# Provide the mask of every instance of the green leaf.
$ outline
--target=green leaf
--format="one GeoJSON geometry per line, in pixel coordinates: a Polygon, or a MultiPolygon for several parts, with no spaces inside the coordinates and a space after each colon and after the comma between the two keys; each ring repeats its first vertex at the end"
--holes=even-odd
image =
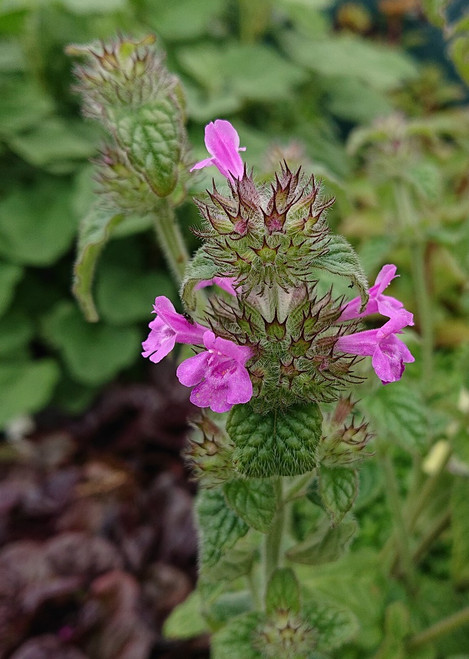
{"type": "Polygon", "coordinates": [[[146,5],[148,13],[146,17],[147,24],[166,40],[183,40],[194,39],[205,34],[213,23],[226,8],[224,0],[199,0],[195,3],[191,0],[180,0],[176,3],[169,3],[165,0],[149,0],[146,5]]]}
{"type": "Polygon", "coordinates": [[[141,337],[137,329],[130,327],[112,327],[101,325],[92,325],[86,322],[73,304],[64,301],[58,304],[48,316],[44,319],[43,328],[46,339],[61,352],[73,378],[84,384],[95,385],[107,382],[121,370],[131,365],[139,354],[141,337]]]}
{"type": "Polygon", "coordinates": [[[331,112],[340,118],[359,123],[367,123],[389,114],[393,111],[393,106],[384,93],[370,87],[368,83],[357,78],[342,76],[337,76],[336,78],[332,78],[328,81],[327,90],[329,98],[328,106],[331,112]]]}
{"type": "Polygon", "coordinates": [[[209,614],[211,626],[217,628],[228,623],[235,617],[248,612],[253,608],[252,594],[248,591],[238,591],[225,593],[216,599],[210,606],[209,614]]]}
{"type": "Polygon", "coordinates": [[[26,130],[30,129],[43,122],[45,117],[53,111],[53,104],[46,94],[36,86],[25,80],[11,79],[2,79],[0,86],[0,90],[2,101],[0,108],[0,135],[7,138],[26,130]]]}
{"type": "Polygon", "coordinates": [[[199,525],[199,530],[201,538],[201,554],[200,559],[202,568],[208,568],[216,565],[228,549],[232,547],[238,539],[245,535],[250,527],[241,519],[226,505],[225,498],[221,490],[203,490],[199,493],[196,507],[199,525]]]}
{"type": "Polygon", "coordinates": [[[164,197],[170,194],[175,188],[178,177],[178,168],[181,155],[181,146],[183,139],[183,127],[179,108],[170,98],[162,98],[158,100],[127,111],[125,115],[118,117],[113,130],[116,140],[122,150],[126,153],[130,163],[137,173],[144,177],[154,192],[160,197],[164,197]]]}
{"type": "Polygon", "coordinates": [[[123,220],[125,216],[95,205],[81,223],[79,229],[77,256],[74,267],[74,278],[73,291],[87,320],[95,323],[99,317],[94,304],[91,287],[98,258],[105,244],[108,240],[112,232],[123,220]]]}
{"type": "Polygon", "coordinates": [[[404,448],[411,450],[422,450],[426,444],[428,429],[428,413],[419,391],[399,382],[381,387],[362,400],[361,406],[371,420],[374,426],[382,437],[395,439],[404,448]]]}
{"type": "Polygon", "coordinates": [[[240,616],[234,619],[227,625],[213,635],[212,640],[212,659],[263,659],[263,653],[252,646],[255,635],[257,629],[264,619],[263,613],[255,612],[251,612],[240,616]]]}
{"type": "Polygon", "coordinates": [[[337,560],[346,552],[358,529],[358,526],[355,520],[350,520],[334,527],[330,527],[328,522],[323,522],[315,533],[302,542],[290,549],[287,553],[288,558],[293,562],[311,565],[317,565],[332,562],[337,560]]]}
{"type": "Polygon", "coordinates": [[[442,178],[439,166],[428,159],[416,162],[413,166],[406,168],[404,175],[414,188],[418,195],[427,201],[434,203],[438,202],[442,193],[442,178]]]}
{"type": "Polygon", "coordinates": [[[272,484],[269,480],[261,479],[238,479],[227,482],[224,486],[224,492],[228,505],[250,526],[264,533],[268,532],[274,516],[276,508],[276,499],[274,489],[272,484]]]}
{"type": "Polygon", "coordinates": [[[34,166],[44,168],[55,174],[60,174],[72,172],[77,168],[77,161],[88,159],[96,153],[96,141],[97,135],[91,125],[80,122],[65,121],[55,117],[43,121],[28,132],[13,136],[9,140],[9,146],[25,160],[34,166]]]}
{"type": "Polygon", "coordinates": [[[289,61],[265,44],[252,44],[226,43],[219,47],[205,43],[178,51],[178,59],[183,69],[202,85],[214,97],[232,96],[247,101],[267,102],[274,98],[279,99],[288,98],[293,88],[305,80],[307,76],[302,68],[289,61]]]}
{"type": "Polygon", "coordinates": [[[321,465],[319,476],[319,491],[323,504],[329,515],[334,525],[339,524],[342,520],[347,512],[351,509],[358,493],[358,473],[356,470],[344,468],[331,468],[321,465]]]}
{"type": "Polygon", "coordinates": [[[325,39],[309,39],[296,34],[285,34],[284,45],[293,59],[304,66],[324,75],[337,76],[337,75],[356,78],[366,83],[375,89],[385,91],[396,88],[405,80],[416,77],[418,70],[409,56],[387,46],[370,41],[347,35],[335,37],[329,36],[325,39]]]}
{"type": "Polygon", "coordinates": [[[376,654],[374,659],[406,659],[407,655],[404,641],[406,636],[410,634],[409,610],[403,602],[398,601],[390,604],[386,609],[385,630],[383,641],[376,654]]]}
{"type": "Polygon", "coordinates": [[[208,631],[207,624],[201,613],[202,609],[202,603],[199,592],[195,590],[180,604],[173,609],[163,626],[163,634],[165,638],[172,639],[183,639],[198,636],[208,631]]]}
{"type": "Polygon", "coordinates": [[[69,185],[59,179],[48,178],[33,186],[19,187],[0,202],[0,254],[10,261],[33,266],[41,266],[50,265],[70,247],[77,227],[77,220],[70,206],[70,192],[69,185]]]}
{"type": "Polygon", "coordinates": [[[47,358],[33,363],[19,364],[1,364],[0,369],[0,389],[2,393],[0,400],[0,427],[4,427],[5,424],[20,415],[34,413],[44,407],[49,401],[59,377],[59,369],[55,361],[47,358]]]}
{"type": "Polygon", "coordinates": [[[23,269],[16,265],[0,261],[0,316],[7,310],[13,297],[16,285],[20,280],[23,273],[23,269]]]}
{"type": "Polygon", "coordinates": [[[305,602],[302,608],[302,614],[304,618],[318,634],[317,639],[317,650],[321,652],[326,652],[329,654],[332,650],[336,649],[351,639],[358,632],[358,626],[357,621],[352,612],[346,609],[340,608],[332,604],[321,601],[310,600],[305,602]]]}
{"type": "Polygon", "coordinates": [[[158,271],[151,272],[144,269],[141,249],[139,245],[131,239],[125,240],[115,240],[107,247],[99,267],[96,285],[96,300],[100,314],[104,320],[117,325],[127,324],[146,319],[148,323],[151,318],[152,302],[156,296],[163,295],[169,298],[177,299],[177,292],[168,274],[158,271]],[[124,261],[126,268],[121,267],[124,261]]]}
{"type": "Polygon", "coordinates": [[[249,404],[234,406],[229,415],[226,428],[236,447],[233,456],[233,462],[237,470],[250,477],[267,477],[275,475],[291,476],[299,475],[312,470],[316,465],[316,452],[322,429],[322,417],[318,404],[295,405],[283,410],[274,410],[264,415],[254,412],[249,404]]]}
{"type": "Polygon", "coordinates": [[[34,330],[33,319],[28,315],[17,310],[15,310],[0,318],[0,358],[11,361],[18,358],[18,352],[23,358],[26,353],[26,345],[32,338],[34,334],[34,330]]]}
{"type": "MultiPolygon", "coordinates": [[[[358,289],[362,302],[362,306],[365,306],[368,299],[368,286],[367,279],[357,255],[346,239],[338,235],[332,235],[328,238],[327,247],[327,251],[313,260],[311,265],[313,269],[322,269],[332,274],[349,279],[358,289]]],[[[312,271],[309,278],[312,282],[317,275],[312,271]]]]}
{"type": "Polygon", "coordinates": [[[461,589],[469,587],[469,499],[468,495],[469,487],[469,479],[462,477],[455,477],[453,483],[450,505],[451,509],[451,531],[452,537],[451,560],[451,573],[452,579],[456,587],[461,589]]]}
{"type": "Polygon", "coordinates": [[[266,595],[266,610],[267,614],[273,614],[277,611],[287,611],[291,613],[299,613],[300,609],[300,590],[298,582],[292,568],[282,568],[274,571],[268,583],[266,595]]]}
{"type": "Polygon", "coordinates": [[[203,575],[208,584],[225,583],[232,581],[242,576],[248,575],[252,568],[254,560],[258,552],[258,546],[260,539],[256,534],[248,534],[238,541],[235,546],[227,550],[223,555],[219,562],[203,575]]]}

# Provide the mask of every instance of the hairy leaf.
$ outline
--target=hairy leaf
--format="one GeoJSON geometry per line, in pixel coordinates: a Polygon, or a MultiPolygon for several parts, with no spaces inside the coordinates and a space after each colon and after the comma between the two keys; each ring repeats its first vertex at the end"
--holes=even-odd
{"type": "Polygon", "coordinates": [[[316,465],[316,450],[321,435],[322,421],[321,413],[317,404],[291,406],[285,410],[275,410],[265,415],[255,413],[250,406],[250,404],[235,406],[228,417],[227,430],[236,446],[233,458],[234,465],[240,472],[252,477],[266,477],[276,475],[290,476],[302,474],[312,470],[316,465]]]}
{"type": "Polygon", "coordinates": [[[249,528],[247,524],[227,506],[223,492],[215,489],[201,491],[198,498],[197,511],[201,541],[201,554],[200,559],[202,568],[208,568],[217,564],[226,551],[233,546],[238,539],[246,534],[249,528]]]}
{"type": "Polygon", "coordinates": [[[274,489],[270,481],[263,479],[237,479],[228,482],[224,486],[224,492],[228,505],[246,522],[252,527],[265,533],[269,530],[276,508],[276,501],[274,489]]]}
{"type": "Polygon", "coordinates": [[[263,653],[255,648],[253,644],[256,630],[262,622],[264,618],[263,614],[256,612],[252,612],[240,616],[234,619],[227,625],[213,635],[212,640],[212,659],[245,659],[263,659],[263,653]]]}
{"type": "Polygon", "coordinates": [[[102,208],[98,205],[95,205],[81,223],[79,230],[78,249],[74,269],[74,278],[73,291],[87,320],[95,323],[99,317],[94,303],[91,289],[97,261],[104,246],[115,227],[124,219],[124,215],[102,208]]]}
{"type": "Polygon", "coordinates": [[[278,610],[282,610],[294,613],[299,613],[300,609],[300,591],[298,582],[292,568],[282,568],[274,571],[268,583],[266,597],[266,610],[267,614],[271,614],[278,610]]]}
{"type": "MultiPolygon", "coordinates": [[[[338,235],[332,235],[327,243],[327,251],[323,254],[316,257],[312,263],[312,268],[322,269],[332,274],[349,279],[351,283],[357,287],[364,307],[368,299],[368,286],[367,279],[357,255],[346,239],[338,235]]],[[[312,271],[309,278],[312,282],[317,275],[312,271]]]]}
{"type": "Polygon", "coordinates": [[[358,525],[354,520],[346,521],[335,527],[330,527],[328,523],[323,523],[314,534],[288,551],[287,555],[290,560],[294,562],[310,565],[314,565],[332,562],[337,560],[346,552],[358,529],[358,525]]]}
{"type": "Polygon", "coordinates": [[[351,639],[358,630],[357,620],[351,611],[341,608],[329,603],[311,600],[305,602],[302,608],[302,612],[303,616],[317,633],[317,650],[329,653],[351,639]]]}
{"type": "Polygon", "coordinates": [[[188,638],[197,636],[207,631],[207,625],[201,613],[202,607],[202,602],[198,590],[195,590],[180,604],[175,607],[165,622],[163,628],[163,635],[167,638],[188,638]]]}
{"type": "Polygon", "coordinates": [[[358,492],[358,471],[345,468],[332,468],[321,466],[319,474],[319,491],[322,502],[330,517],[334,525],[339,524],[345,515],[352,507],[358,492]]]}
{"type": "Polygon", "coordinates": [[[405,448],[412,450],[424,448],[426,441],[428,429],[428,413],[420,394],[415,388],[411,388],[402,383],[398,382],[379,388],[363,400],[363,408],[372,421],[374,426],[383,438],[391,437],[399,442],[405,448]]]}
{"type": "Polygon", "coordinates": [[[173,191],[177,182],[183,132],[183,128],[178,105],[168,98],[161,98],[156,101],[141,106],[130,111],[126,110],[125,114],[118,118],[114,130],[115,137],[121,149],[125,151],[133,168],[138,173],[143,176],[155,193],[160,197],[165,197],[173,191]]]}

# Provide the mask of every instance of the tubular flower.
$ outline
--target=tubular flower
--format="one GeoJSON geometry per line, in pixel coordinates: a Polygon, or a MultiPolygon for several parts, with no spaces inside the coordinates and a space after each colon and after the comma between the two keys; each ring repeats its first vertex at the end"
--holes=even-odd
{"type": "Polygon", "coordinates": [[[177,377],[182,384],[189,387],[193,387],[190,398],[191,402],[200,407],[209,407],[212,411],[220,413],[230,410],[233,405],[247,402],[251,399],[253,392],[252,384],[245,365],[252,354],[251,348],[238,345],[226,339],[218,337],[211,331],[206,331],[203,340],[206,350],[185,360],[177,369],[177,377]]]}
{"type": "Polygon", "coordinates": [[[195,290],[198,290],[208,286],[217,285],[224,290],[230,294],[236,297],[236,291],[233,285],[235,281],[235,278],[229,277],[219,277],[215,276],[213,279],[203,280],[199,281],[195,286],[195,290]]]}
{"type": "Polygon", "coordinates": [[[376,329],[363,331],[340,337],[337,341],[335,348],[343,352],[361,356],[372,356],[372,367],[384,385],[400,379],[405,369],[404,363],[411,363],[415,361],[407,346],[395,335],[401,332],[403,328],[410,324],[408,318],[409,313],[404,310],[400,314],[398,313],[380,328],[376,329]]]}
{"type": "Polygon", "coordinates": [[[230,180],[243,178],[244,172],[244,165],[238,151],[244,151],[246,147],[239,147],[240,142],[239,135],[230,122],[223,120],[217,120],[214,122],[210,122],[205,128],[205,145],[211,157],[203,160],[195,164],[190,171],[201,169],[213,165],[217,167],[221,174],[230,180]]]}
{"type": "Polygon", "coordinates": [[[392,280],[396,277],[396,266],[392,264],[386,264],[381,270],[377,276],[375,283],[369,290],[369,299],[364,311],[360,312],[361,301],[359,297],[354,298],[343,307],[339,320],[349,320],[363,317],[370,314],[378,313],[389,318],[393,318],[397,316],[407,319],[406,325],[413,325],[413,314],[404,309],[403,304],[394,297],[382,294],[392,280]]]}
{"type": "Polygon", "coordinates": [[[149,358],[152,362],[157,363],[161,361],[174,347],[176,343],[195,344],[203,344],[203,336],[208,329],[198,324],[190,322],[180,314],[176,312],[170,300],[164,296],[158,296],[155,301],[152,311],[158,315],[149,325],[151,330],[146,341],[142,343],[143,350],[142,355],[149,358]]]}

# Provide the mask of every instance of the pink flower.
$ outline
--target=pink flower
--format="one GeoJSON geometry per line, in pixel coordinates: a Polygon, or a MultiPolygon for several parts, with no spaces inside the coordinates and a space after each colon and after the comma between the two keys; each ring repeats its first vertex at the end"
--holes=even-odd
{"type": "Polygon", "coordinates": [[[415,362],[414,358],[405,344],[396,336],[403,328],[409,324],[408,319],[409,312],[402,310],[401,314],[397,313],[379,329],[367,330],[340,337],[335,345],[336,349],[346,353],[357,355],[372,356],[372,367],[384,385],[400,379],[405,369],[404,364],[415,362]]]}
{"type": "Polygon", "coordinates": [[[240,179],[244,176],[244,165],[238,151],[244,151],[246,147],[239,147],[240,142],[239,135],[229,121],[219,119],[214,122],[210,122],[205,128],[205,145],[211,157],[203,160],[195,164],[190,171],[196,170],[210,166],[215,165],[223,176],[230,180],[233,178],[240,179]]]}
{"type": "Polygon", "coordinates": [[[216,276],[212,279],[199,281],[195,287],[195,291],[205,287],[213,285],[217,285],[224,290],[230,294],[236,297],[236,291],[233,286],[235,279],[231,277],[216,277],[216,276]]]}
{"type": "Polygon", "coordinates": [[[377,276],[375,283],[369,290],[369,299],[366,307],[364,311],[360,312],[361,301],[360,297],[356,297],[344,306],[339,320],[347,320],[361,318],[367,315],[375,313],[379,313],[389,318],[393,318],[397,315],[407,319],[406,325],[413,325],[413,314],[404,309],[403,304],[394,297],[385,295],[382,293],[396,276],[396,266],[392,264],[386,264],[381,270],[377,276]]]}
{"type": "Polygon", "coordinates": [[[177,369],[177,377],[183,385],[194,388],[191,393],[190,401],[199,407],[210,407],[212,411],[220,413],[230,410],[233,405],[248,402],[251,398],[253,393],[251,380],[245,365],[252,354],[251,348],[238,345],[228,340],[215,336],[213,332],[206,331],[202,340],[207,350],[185,360],[177,369]]]}
{"type": "Polygon", "coordinates": [[[180,314],[175,311],[174,307],[168,298],[160,296],[155,299],[153,310],[157,316],[149,325],[151,331],[146,341],[142,343],[143,350],[142,355],[149,358],[153,363],[158,363],[173,349],[176,342],[190,344],[203,344],[203,335],[208,329],[198,324],[190,322],[180,314]]]}

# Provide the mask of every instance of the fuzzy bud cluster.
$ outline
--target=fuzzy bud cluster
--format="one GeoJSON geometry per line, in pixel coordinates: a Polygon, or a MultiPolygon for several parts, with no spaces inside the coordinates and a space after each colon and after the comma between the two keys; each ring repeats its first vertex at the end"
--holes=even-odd
{"type": "Polygon", "coordinates": [[[98,187],[104,205],[115,208],[119,212],[147,212],[153,209],[159,198],[168,196],[174,189],[182,171],[187,178],[187,152],[184,126],[185,103],[180,80],[166,70],[162,56],[154,47],[155,37],[151,35],[139,41],[122,38],[111,44],[97,43],[68,46],[68,54],[84,57],[84,64],[75,68],[78,83],[75,89],[82,95],[82,105],[85,116],[100,122],[109,134],[108,141],[95,162],[98,187]]]}

